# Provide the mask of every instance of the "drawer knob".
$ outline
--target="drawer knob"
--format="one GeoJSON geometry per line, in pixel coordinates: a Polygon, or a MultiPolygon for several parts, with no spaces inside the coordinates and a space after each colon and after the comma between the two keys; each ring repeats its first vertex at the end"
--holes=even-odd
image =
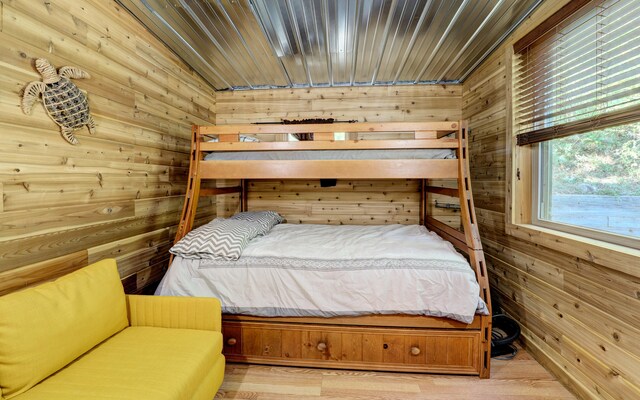
{"type": "Polygon", "coordinates": [[[237,343],[237,339],[233,337],[232,337],[227,340],[227,344],[230,346],[235,346],[237,343]]]}
{"type": "Polygon", "coordinates": [[[418,347],[413,346],[415,347],[411,347],[411,354],[414,356],[420,355],[421,351],[418,347]]]}
{"type": "Polygon", "coordinates": [[[326,343],[322,342],[320,342],[319,344],[318,342],[317,349],[322,352],[324,352],[325,351],[327,347],[326,343]]]}

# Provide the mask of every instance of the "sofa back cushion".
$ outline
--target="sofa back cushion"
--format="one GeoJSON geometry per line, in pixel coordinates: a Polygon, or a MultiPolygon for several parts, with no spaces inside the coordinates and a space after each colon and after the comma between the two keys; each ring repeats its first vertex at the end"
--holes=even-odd
{"type": "Polygon", "coordinates": [[[71,362],[104,340],[128,326],[125,295],[115,261],[111,259],[101,261],[62,277],[55,281],[0,297],[0,396],[7,399],[24,392],[71,362]]]}

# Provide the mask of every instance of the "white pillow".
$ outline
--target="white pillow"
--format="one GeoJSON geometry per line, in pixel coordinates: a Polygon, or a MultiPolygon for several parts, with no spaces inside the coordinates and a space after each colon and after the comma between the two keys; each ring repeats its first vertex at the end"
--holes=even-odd
{"type": "Polygon", "coordinates": [[[247,212],[242,212],[235,215],[230,219],[237,220],[243,220],[252,222],[259,225],[260,234],[263,235],[267,233],[276,225],[284,221],[284,220],[277,212],[273,211],[251,211],[247,212]]]}

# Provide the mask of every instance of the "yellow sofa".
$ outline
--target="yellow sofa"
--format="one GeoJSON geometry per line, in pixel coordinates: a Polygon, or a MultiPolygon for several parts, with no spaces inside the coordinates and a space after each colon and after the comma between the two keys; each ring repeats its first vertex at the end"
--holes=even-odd
{"type": "Polygon", "coordinates": [[[114,260],[103,260],[49,283],[0,297],[0,398],[7,400],[38,400],[109,399],[162,400],[166,399],[209,400],[213,398],[223,379],[225,360],[222,354],[221,315],[220,303],[214,298],[162,297],[125,295],[114,260]]]}

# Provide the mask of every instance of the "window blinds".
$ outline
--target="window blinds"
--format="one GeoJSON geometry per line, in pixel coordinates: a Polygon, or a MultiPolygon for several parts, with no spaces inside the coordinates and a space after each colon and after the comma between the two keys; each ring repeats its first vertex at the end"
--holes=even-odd
{"type": "Polygon", "coordinates": [[[550,18],[546,28],[542,25],[532,31],[533,39],[530,34],[514,45],[513,83],[514,87],[514,114],[518,145],[525,145],[619,124],[640,120],[640,0],[593,0],[570,3],[570,14],[567,18],[560,12],[550,18]]]}

